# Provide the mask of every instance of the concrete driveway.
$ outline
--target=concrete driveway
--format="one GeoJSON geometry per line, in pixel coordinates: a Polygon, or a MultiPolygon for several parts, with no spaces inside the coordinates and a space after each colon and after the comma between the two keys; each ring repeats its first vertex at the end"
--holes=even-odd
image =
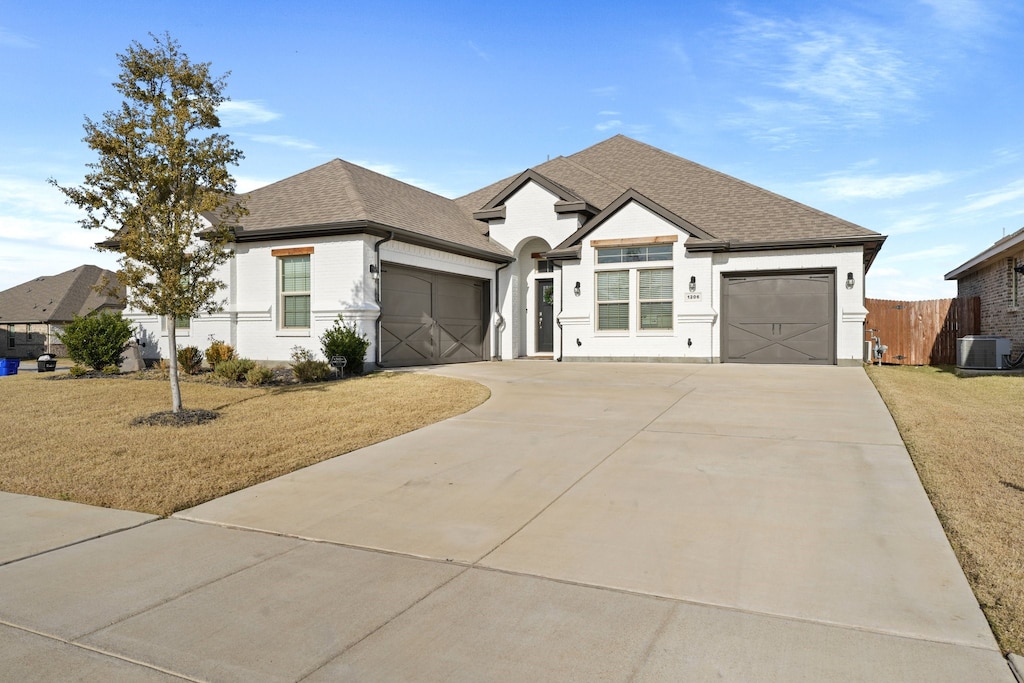
{"type": "MultiPolygon", "coordinates": [[[[0,566],[0,657],[16,678],[100,680],[452,680],[1007,681],[1014,681],[932,511],[894,424],[863,371],[857,368],[717,365],[589,364],[517,361],[466,365],[426,370],[476,379],[492,389],[492,399],[470,413],[193,508],[164,521],[110,510],[107,525],[90,517],[68,539],[67,525],[35,519],[30,543],[14,530],[0,566]]],[[[70,504],[2,495],[0,521],[5,529],[34,505],[78,519],[70,504]]]]}

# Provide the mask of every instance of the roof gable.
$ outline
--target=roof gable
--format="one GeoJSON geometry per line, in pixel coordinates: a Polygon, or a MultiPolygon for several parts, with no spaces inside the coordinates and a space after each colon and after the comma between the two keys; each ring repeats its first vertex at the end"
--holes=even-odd
{"type": "Polygon", "coordinates": [[[567,249],[579,243],[588,235],[630,203],[637,203],[690,235],[699,239],[709,240],[713,239],[710,235],[635,190],[631,189],[623,193],[597,215],[581,227],[573,234],[552,250],[557,251],[567,249]]]}

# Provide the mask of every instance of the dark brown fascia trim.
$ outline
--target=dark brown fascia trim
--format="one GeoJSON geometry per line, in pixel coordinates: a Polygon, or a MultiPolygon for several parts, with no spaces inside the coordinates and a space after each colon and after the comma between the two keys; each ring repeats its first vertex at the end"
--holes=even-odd
{"type": "Polygon", "coordinates": [[[336,223],[250,231],[243,231],[237,234],[235,242],[239,243],[358,234],[367,234],[383,237],[393,234],[397,240],[411,244],[433,248],[448,252],[496,263],[508,263],[514,260],[512,256],[484,250],[431,237],[403,229],[392,227],[372,221],[346,221],[336,223]]]}
{"type": "Polygon", "coordinates": [[[688,239],[685,244],[686,250],[690,252],[728,252],[761,251],[807,248],[830,246],[853,246],[860,245],[864,247],[864,255],[865,273],[869,269],[875,257],[886,239],[883,235],[872,235],[868,236],[858,236],[827,238],[793,239],[775,240],[752,242],[733,242],[717,240],[708,241],[688,239]]]}
{"type": "Polygon", "coordinates": [[[717,240],[711,240],[687,239],[686,244],[686,249],[693,252],[716,251],[750,251],[829,246],[844,246],[873,243],[885,240],[885,236],[849,236],[845,237],[802,238],[757,241],[747,242],[736,242],[717,240]]]}
{"type": "Polygon", "coordinates": [[[486,222],[495,219],[505,219],[506,215],[506,207],[503,205],[497,208],[475,211],[472,215],[474,219],[486,222]]]}
{"type": "Polygon", "coordinates": [[[584,201],[583,199],[568,189],[555,182],[533,169],[528,169],[515,178],[508,186],[488,202],[481,210],[485,211],[503,205],[505,201],[521,188],[527,182],[532,180],[560,198],[564,201],[584,201]]]}
{"type": "Polygon", "coordinates": [[[542,253],[541,256],[546,259],[559,261],[568,260],[579,260],[581,256],[579,247],[564,249],[555,249],[542,253]]]}
{"type": "Polygon", "coordinates": [[[604,222],[609,219],[630,202],[636,202],[692,236],[704,240],[714,241],[714,237],[635,190],[631,188],[622,194],[592,219],[555,248],[560,249],[567,248],[579,242],[604,222]]]}
{"type": "Polygon", "coordinates": [[[588,218],[597,214],[601,211],[596,207],[583,200],[576,201],[560,200],[554,204],[555,212],[558,214],[579,213],[586,214],[588,218]]]}

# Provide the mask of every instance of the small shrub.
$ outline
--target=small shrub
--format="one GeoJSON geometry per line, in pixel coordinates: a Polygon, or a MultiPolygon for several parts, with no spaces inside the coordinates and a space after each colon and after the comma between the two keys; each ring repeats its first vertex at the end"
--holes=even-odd
{"type": "Polygon", "coordinates": [[[364,366],[364,361],[370,342],[366,336],[359,333],[354,323],[345,324],[343,316],[339,315],[333,326],[326,331],[321,337],[322,347],[325,357],[329,359],[335,356],[344,356],[347,361],[345,369],[349,374],[362,374],[364,366]]]}
{"type": "Polygon", "coordinates": [[[105,366],[119,364],[121,354],[128,346],[128,342],[133,333],[131,323],[123,319],[119,313],[104,312],[99,314],[82,317],[77,316],[56,335],[66,347],[68,354],[74,362],[100,372],[105,366]]]}
{"type": "Polygon", "coordinates": [[[189,375],[193,375],[198,373],[202,366],[202,355],[197,347],[191,346],[177,349],[177,358],[179,371],[189,375]]]}
{"type": "Polygon", "coordinates": [[[206,363],[212,368],[223,362],[229,361],[235,358],[235,349],[230,345],[218,340],[214,340],[205,352],[206,363]]]}
{"type": "Polygon", "coordinates": [[[296,380],[302,383],[324,381],[331,373],[330,365],[326,362],[315,359],[314,353],[306,349],[297,346],[292,349],[292,362],[291,367],[296,380]]]}
{"type": "Polygon", "coordinates": [[[81,365],[77,364],[72,366],[69,370],[69,374],[74,377],[79,377],[89,373],[91,369],[81,365]]]}
{"type": "Polygon", "coordinates": [[[273,379],[274,375],[273,371],[266,367],[258,364],[245,374],[246,383],[251,386],[258,386],[266,383],[273,379]]]}
{"type": "Polygon", "coordinates": [[[247,373],[254,369],[257,365],[254,361],[244,358],[235,358],[218,363],[214,367],[214,374],[218,377],[228,381],[241,381],[246,378],[247,373]]]}
{"type": "Polygon", "coordinates": [[[119,366],[115,364],[111,364],[106,366],[102,368],[102,374],[107,375],[116,375],[121,373],[119,366]]]}

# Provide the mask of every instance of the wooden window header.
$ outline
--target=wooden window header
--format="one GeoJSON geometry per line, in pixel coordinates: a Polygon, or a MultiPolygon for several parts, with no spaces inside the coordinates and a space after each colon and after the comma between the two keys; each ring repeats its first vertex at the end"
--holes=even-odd
{"type": "Polygon", "coordinates": [[[621,247],[651,245],[673,243],[678,242],[678,235],[668,235],[664,236],[613,239],[597,240],[590,240],[590,246],[595,248],[612,247],[621,247]]]}
{"type": "Polygon", "coordinates": [[[314,254],[314,247],[296,247],[294,248],[287,248],[273,249],[271,253],[273,257],[296,256],[314,254]]]}

